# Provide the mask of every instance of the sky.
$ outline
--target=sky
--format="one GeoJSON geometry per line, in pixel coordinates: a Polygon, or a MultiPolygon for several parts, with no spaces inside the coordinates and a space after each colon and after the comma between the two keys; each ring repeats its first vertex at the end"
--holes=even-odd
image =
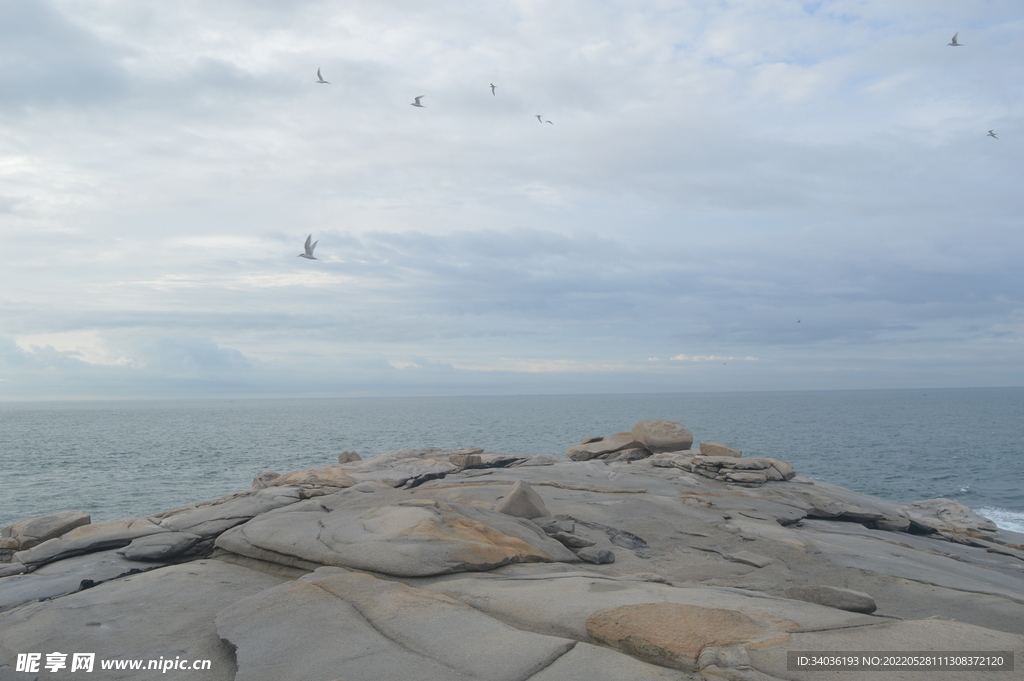
{"type": "Polygon", "coordinates": [[[1024,386],[1024,8],[1018,0],[737,0],[387,1],[0,0],[0,400],[679,392],[1024,386]],[[314,261],[298,257],[308,234],[317,242],[314,261]]]}

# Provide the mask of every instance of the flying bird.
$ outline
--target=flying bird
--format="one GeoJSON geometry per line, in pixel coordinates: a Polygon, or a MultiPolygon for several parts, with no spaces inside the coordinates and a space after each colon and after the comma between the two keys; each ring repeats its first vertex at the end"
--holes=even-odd
{"type": "Polygon", "coordinates": [[[962,46],[962,44],[958,42],[958,33],[959,32],[955,33],[951,41],[947,46],[962,46]]]}
{"type": "Polygon", "coordinates": [[[538,119],[539,123],[543,124],[542,115],[536,115],[534,116],[538,119]]]}
{"type": "Polygon", "coordinates": [[[416,98],[415,96],[415,101],[411,105],[416,107],[425,108],[424,105],[420,104],[420,99],[421,99],[425,96],[417,96],[416,98]]]}
{"type": "Polygon", "coordinates": [[[554,125],[553,124],[550,120],[546,120],[543,122],[550,124],[554,125]]]}
{"type": "Polygon", "coordinates": [[[492,83],[491,82],[490,87],[492,91],[492,95],[495,95],[495,90],[496,86],[492,83]]]}
{"type": "Polygon", "coordinates": [[[987,136],[993,137],[994,138],[999,139],[993,130],[989,130],[987,136]]]}
{"type": "Polygon", "coordinates": [[[301,257],[312,260],[318,260],[313,256],[313,252],[318,242],[311,242],[311,233],[307,238],[304,246],[305,252],[298,255],[297,257],[301,257]]]}
{"type": "Polygon", "coordinates": [[[801,320],[798,318],[796,321],[796,323],[801,323],[801,320]]]}
{"type": "Polygon", "coordinates": [[[317,73],[318,79],[317,83],[324,84],[330,84],[329,81],[324,80],[322,77],[321,73],[320,68],[318,68],[317,73]]]}

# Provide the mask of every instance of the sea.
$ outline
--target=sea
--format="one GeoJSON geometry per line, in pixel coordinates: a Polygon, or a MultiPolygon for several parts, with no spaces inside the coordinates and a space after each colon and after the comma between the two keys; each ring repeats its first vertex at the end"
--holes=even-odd
{"type": "Polygon", "coordinates": [[[560,454],[584,438],[630,430],[637,420],[655,418],[681,422],[692,431],[696,442],[716,441],[742,450],[745,456],[770,456],[788,461],[801,475],[891,500],[905,502],[940,497],[957,500],[1006,529],[1024,533],[1024,388],[644,394],[202,400],[0,402],[0,527],[20,519],[68,509],[86,510],[95,522],[149,514],[248,489],[254,476],[264,471],[286,472],[336,462],[338,453],[352,449],[364,458],[393,449],[481,447],[494,452],[560,454]]]}

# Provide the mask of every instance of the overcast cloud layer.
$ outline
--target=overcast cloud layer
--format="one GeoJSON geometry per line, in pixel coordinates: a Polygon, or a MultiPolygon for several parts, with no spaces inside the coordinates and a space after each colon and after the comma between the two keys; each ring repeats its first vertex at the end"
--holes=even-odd
{"type": "Polygon", "coordinates": [[[1024,10],[1018,0],[657,1],[335,2],[258,1],[0,0],[0,398],[710,391],[1024,385],[1024,10]],[[296,257],[309,233],[318,241],[316,262],[296,257]],[[957,30],[962,47],[946,46],[957,30]]]}

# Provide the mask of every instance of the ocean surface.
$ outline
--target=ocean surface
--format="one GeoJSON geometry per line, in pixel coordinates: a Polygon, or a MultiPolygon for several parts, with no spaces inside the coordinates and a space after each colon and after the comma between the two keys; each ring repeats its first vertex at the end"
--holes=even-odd
{"type": "Polygon", "coordinates": [[[641,418],[661,418],[682,422],[692,430],[696,441],[717,441],[743,450],[745,456],[771,456],[791,462],[799,474],[891,500],[910,501],[938,497],[955,499],[1011,530],[1024,532],[1024,388],[972,389],[473,397],[148,401],[0,402],[0,527],[26,517],[68,509],[84,509],[97,521],[148,514],[248,489],[254,476],[265,471],[285,472],[335,462],[340,451],[355,449],[363,458],[393,449],[482,447],[496,452],[560,454],[586,437],[629,430],[641,418]]]}

